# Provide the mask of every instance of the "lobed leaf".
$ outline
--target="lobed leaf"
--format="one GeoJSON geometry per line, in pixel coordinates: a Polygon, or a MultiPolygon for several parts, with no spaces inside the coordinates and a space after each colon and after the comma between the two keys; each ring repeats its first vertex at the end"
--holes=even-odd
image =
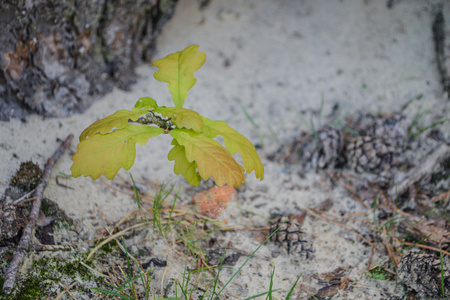
{"type": "Polygon", "coordinates": [[[211,138],[214,138],[220,135],[224,138],[224,144],[228,151],[233,155],[237,153],[240,153],[246,172],[251,173],[254,169],[256,178],[264,179],[264,167],[252,143],[245,137],[222,121],[213,121],[201,116],[203,123],[202,131],[204,135],[211,138]]]}
{"type": "Polygon", "coordinates": [[[135,105],[135,108],[148,109],[153,109],[158,107],[158,106],[155,100],[149,97],[141,97],[143,98],[139,98],[135,105]]]}
{"type": "Polygon", "coordinates": [[[135,146],[137,142],[142,146],[146,144],[149,138],[156,136],[164,132],[163,128],[152,127],[141,125],[130,124],[125,127],[106,134],[96,134],[89,138],[79,142],[78,146],[78,150],[72,158],[73,162],[71,169],[73,177],[78,177],[82,175],[87,176],[91,176],[94,180],[104,174],[107,179],[112,179],[122,167],[126,170],[130,169],[134,162],[136,151],[135,146]]]}
{"type": "Polygon", "coordinates": [[[197,166],[195,161],[190,162],[187,160],[184,146],[179,145],[177,141],[173,139],[171,144],[175,146],[169,151],[168,157],[169,161],[175,161],[174,170],[174,174],[182,174],[184,178],[188,181],[189,184],[196,186],[198,186],[201,180],[200,175],[196,172],[197,166]]]}
{"type": "Polygon", "coordinates": [[[133,108],[131,111],[127,110],[120,110],[111,115],[97,121],[92,124],[84,130],[81,134],[79,138],[80,142],[98,133],[103,134],[109,133],[113,128],[120,129],[125,128],[128,124],[129,120],[135,121],[141,116],[146,114],[147,110],[139,108],[133,108]]]}
{"type": "Polygon", "coordinates": [[[239,187],[245,180],[243,167],[238,164],[227,150],[218,142],[210,138],[191,130],[183,129],[175,129],[169,132],[178,143],[178,144],[184,147],[186,158],[189,163],[195,162],[200,176],[205,180],[212,177],[217,185],[220,186],[224,185],[225,183],[231,186],[239,187]]]}
{"type": "Polygon", "coordinates": [[[160,69],[154,73],[154,77],[156,80],[168,83],[168,88],[171,93],[173,101],[176,107],[183,107],[185,99],[187,96],[187,91],[192,88],[196,81],[196,78],[192,75],[196,71],[204,64],[206,56],[204,52],[196,51],[200,47],[197,45],[192,45],[181,51],[170,54],[164,58],[154,61],[152,64],[160,69]]]}
{"type": "Polygon", "coordinates": [[[185,108],[177,107],[157,107],[154,111],[161,114],[164,117],[168,117],[172,118],[172,122],[179,128],[184,128],[191,129],[197,132],[201,132],[203,122],[201,116],[197,112],[185,108]]]}

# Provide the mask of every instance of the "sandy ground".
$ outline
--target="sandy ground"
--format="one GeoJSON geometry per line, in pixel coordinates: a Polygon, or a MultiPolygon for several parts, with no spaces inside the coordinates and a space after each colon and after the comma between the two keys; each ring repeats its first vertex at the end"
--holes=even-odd
{"type": "MultiPolygon", "coordinates": [[[[310,118],[318,128],[337,104],[342,118],[359,110],[375,113],[397,111],[413,98],[405,113],[413,115],[420,110],[425,111],[423,123],[448,117],[449,104],[442,92],[435,60],[431,28],[434,10],[441,1],[394,1],[394,8],[388,9],[384,0],[325,1],[213,0],[202,10],[198,1],[180,0],[176,13],[158,39],[157,58],[197,43],[207,56],[205,65],[196,73],[197,83],[190,93],[184,106],[212,119],[223,120],[246,136],[256,145],[265,167],[265,179],[261,182],[251,174],[238,192],[238,198],[221,218],[231,226],[244,228],[268,226],[268,218],[278,214],[300,213],[307,207],[313,207],[329,198],[334,203],[330,213],[336,215],[352,214],[366,209],[340,187],[330,190],[320,175],[310,172],[302,179],[296,172],[286,172],[285,166],[267,160],[267,155],[303,131],[311,131],[310,118]],[[245,116],[244,109],[252,118],[256,126],[245,116]]],[[[316,251],[313,258],[307,259],[282,252],[276,256],[277,247],[272,244],[264,246],[227,288],[229,299],[242,299],[267,291],[272,265],[276,265],[274,287],[282,289],[274,294],[279,299],[283,299],[299,275],[303,273],[293,299],[307,299],[307,292],[314,294],[320,287],[316,275],[341,267],[350,269],[349,278],[357,283],[353,289],[337,293],[333,299],[387,299],[389,295],[403,296],[403,290],[390,281],[377,281],[366,277],[365,272],[372,249],[363,244],[351,232],[308,215],[303,226],[307,239],[313,244],[316,251]]],[[[138,68],[139,80],[130,92],[115,90],[98,101],[84,114],[62,119],[44,119],[38,116],[30,116],[25,123],[15,120],[0,124],[0,193],[4,192],[21,161],[33,160],[42,166],[58,145],[57,139],[63,139],[72,132],[77,138],[82,130],[96,120],[121,109],[130,109],[139,97],[149,96],[157,100],[159,105],[171,105],[170,95],[164,84],[155,81],[152,76],[155,68],[146,65],[138,68]]],[[[45,192],[45,197],[57,203],[82,229],[78,240],[98,237],[98,233],[105,225],[99,215],[99,209],[112,222],[116,222],[136,208],[134,200],[128,195],[114,191],[105,184],[106,180],[93,182],[90,178],[62,179],[71,189],[56,185],[55,176],[60,172],[70,174],[71,158],[76,142],[55,166],[51,181],[45,192]]],[[[138,182],[163,183],[173,178],[173,163],[166,160],[171,140],[161,135],[137,150],[136,162],[130,171],[138,182]]],[[[167,260],[169,267],[165,276],[166,282],[180,277],[185,261],[164,241],[155,242],[150,233],[129,240],[130,246],[151,249],[152,256],[167,260]]],[[[247,253],[251,252],[261,243],[251,231],[226,233],[216,237],[221,245],[230,245],[247,253]]],[[[171,181],[182,186],[179,204],[189,204],[192,194],[185,181],[178,177],[171,181]]],[[[225,283],[234,271],[225,269],[219,277],[225,283]]],[[[444,11],[450,20],[450,4],[444,3],[444,11]]],[[[376,252],[372,265],[385,258],[376,252]]],[[[121,170],[118,176],[129,179],[128,172],[121,170]]],[[[56,240],[63,241],[68,238],[55,233],[56,240]]],[[[156,272],[156,282],[161,281],[161,272],[156,272]]],[[[245,256],[238,261],[237,267],[245,261],[245,256]]]]}

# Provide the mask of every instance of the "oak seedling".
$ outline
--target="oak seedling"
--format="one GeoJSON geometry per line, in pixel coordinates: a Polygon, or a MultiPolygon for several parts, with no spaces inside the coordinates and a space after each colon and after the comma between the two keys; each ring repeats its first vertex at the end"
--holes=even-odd
{"type": "Polygon", "coordinates": [[[192,110],[183,107],[189,89],[194,86],[196,79],[192,74],[204,64],[206,56],[204,52],[197,51],[199,45],[192,45],[183,50],[170,54],[164,58],[154,61],[153,65],[159,68],[154,75],[155,79],[162,82],[166,82],[174,103],[174,107],[158,106],[155,100],[148,97],[140,98],[131,110],[120,110],[109,116],[95,122],[84,130],[79,137],[78,150],[72,158],[73,162],[71,169],[73,177],[90,176],[95,180],[104,174],[107,179],[112,179],[122,167],[128,171],[134,163],[136,151],[136,144],[144,146],[150,138],[163,134],[170,134],[173,138],[171,143],[173,147],[168,154],[168,159],[175,162],[174,169],[175,174],[182,174],[189,184],[197,186],[202,179],[206,180],[212,177],[218,186],[227,185],[238,187],[245,181],[244,172],[250,173],[254,171],[257,178],[264,179],[264,168],[254,147],[248,139],[222,121],[213,121],[192,110]],[[241,155],[243,166],[236,162],[232,155],[237,153],[241,155]],[[220,135],[223,139],[224,146],[214,139],[220,135]]]}

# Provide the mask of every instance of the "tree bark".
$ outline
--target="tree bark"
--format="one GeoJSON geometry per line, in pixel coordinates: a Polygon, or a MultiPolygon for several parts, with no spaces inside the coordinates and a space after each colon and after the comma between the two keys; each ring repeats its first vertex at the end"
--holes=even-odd
{"type": "Polygon", "coordinates": [[[51,117],[64,117],[76,112],[83,112],[98,96],[110,92],[114,84],[126,91],[135,80],[135,67],[145,62],[150,61],[155,47],[155,40],[163,24],[171,17],[177,0],[69,0],[65,1],[51,0],[30,1],[26,0],[0,1],[0,120],[7,120],[11,117],[24,118],[30,111],[51,117]]]}
{"type": "Polygon", "coordinates": [[[450,99],[450,42],[448,38],[449,33],[446,29],[446,22],[444,16],[443,7],[441,6],[436,13],[433,22],[432,29],[434,41],[436,58],[437,65],[443,88],[443,90],[447,95],[448,99],[450,99]]]}

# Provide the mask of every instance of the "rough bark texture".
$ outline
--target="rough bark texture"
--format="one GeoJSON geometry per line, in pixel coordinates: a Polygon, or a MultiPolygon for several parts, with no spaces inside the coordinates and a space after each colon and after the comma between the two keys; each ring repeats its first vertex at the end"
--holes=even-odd
{"type": "Polygon", "coordinates": [[[36,112],[45,116],[67,116],[75,112],[81,112],[87,108],[97,96],[110,91],[114,85],[127,90],[135,79],[134,68],[142,63],[150,61],[155,45],[155,39],[161,27],[171,16],[177,0],[69,0],[65,1],[49,0],[32,1],[26,0],[0,1],[0,120],[7,120],[11,117],[23,118],[27,113],[36,112]]]}
{"type": "Polygon", "coordinates": [[[447,93],[447,96],[450,100],[450,44],[449,33],[446,29],[446,21],[444,17],[443,7],[441,6],[435,15],[432,28],[434,40],[437,64],[444,92],[447,93]]]}

